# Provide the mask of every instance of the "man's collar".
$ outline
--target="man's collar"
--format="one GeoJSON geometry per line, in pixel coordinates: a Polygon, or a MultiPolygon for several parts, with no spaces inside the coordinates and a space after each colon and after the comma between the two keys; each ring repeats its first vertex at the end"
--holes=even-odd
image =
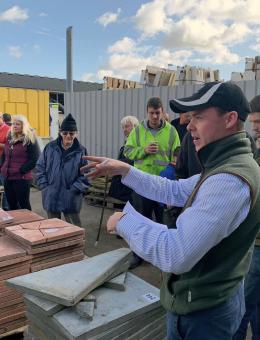
{"type": "Polygon", "coordinates": [[[156,128],[151,127],[149,123],[149,120],[144,121],[146,122],[147,129],[148,128],[154,130],[158,130],[165,126],[165,121],[161,120],[160,121],[160,125],[156,128]]]}

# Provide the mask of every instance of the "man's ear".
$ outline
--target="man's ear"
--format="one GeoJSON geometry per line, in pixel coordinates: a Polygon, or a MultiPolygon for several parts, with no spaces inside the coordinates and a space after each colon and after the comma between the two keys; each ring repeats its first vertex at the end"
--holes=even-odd
{"type": "Polygon", "coordinates": [[[227,113],[226,118],[226,128],[232,128],[236,126],[238,121],[238,113],[235,111],[231,111],[227,113]]]}

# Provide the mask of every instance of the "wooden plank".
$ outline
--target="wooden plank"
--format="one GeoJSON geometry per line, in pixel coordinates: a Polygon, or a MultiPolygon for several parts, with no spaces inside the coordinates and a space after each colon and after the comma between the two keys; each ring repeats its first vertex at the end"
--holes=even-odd
{"type": "Polygon", "coordinates": [[[20,326],[17,324],[25,324],[27,323],[26,319],[25,321],[21,321],[17,322],[16,328],[1,334],[0,337],[0,339],[16,334],[19,334],[24,332],[27,328],[26,324],[25,326],[20,326]]]}

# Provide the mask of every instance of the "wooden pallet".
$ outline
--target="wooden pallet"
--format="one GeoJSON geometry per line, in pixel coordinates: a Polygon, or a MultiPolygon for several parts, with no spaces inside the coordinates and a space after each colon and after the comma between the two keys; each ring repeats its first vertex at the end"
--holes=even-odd
{"type": "MultiPolygon", "coordinates": [[[[110,197],[106,197],[105,202],[105,204],[106,208],[113,209],[118,209],[123,208],[123,206],[127,203],[120,200],[110,197]]],[[[87,198],[87,203],[90,205],[96,205],[101,206],[103,202],[103,197],[97,195],[90,194],[85,196],[86,200],[87,198]]]]}
{"type": "MultiPolygon", "coordinates": [[[[13,339],[23,339],[23,333],[27,328],[29,326],[25,325],[27,326],[23,326],[17,329],[9,331],[9,332],[4,333],[0,335],[0,339],[7,338],[5,337],[10,337],[10,340],[13,339]]],[[[8,339],[9,338],[5,339],[8,340],[8,339]]]]}
{"type": "Polygon", "coordinates": [[[104,199],[104,195],[106,196],[105,200],[105,204],[106,208],[113,209],[118,209],[123,208],[123,206],[127,203],[109,196],[107,196],[108,194],[111,183],[111,178],[109,179],[108,180],[106,193],[104,193],[106,185],[106,181],[104,177],[96,179],[91,183],[92,185],[88,190],[85,196],[86,200],[87,200],[88,204],[102,206],[104,199]]]}

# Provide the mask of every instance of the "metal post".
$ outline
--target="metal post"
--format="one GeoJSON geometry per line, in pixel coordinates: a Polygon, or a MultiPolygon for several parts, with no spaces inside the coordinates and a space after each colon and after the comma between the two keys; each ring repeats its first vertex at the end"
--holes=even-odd
{"type": "Polygon", "coordinates": [[[71,95],[73,92],[73,81],[72,62],[72,40],[73,42],[72,35],[72,26],[71,26],[67,28],[66,33],[66,43],[67,69],[66,87],[66,91],[70,93],[71,95]]]}

